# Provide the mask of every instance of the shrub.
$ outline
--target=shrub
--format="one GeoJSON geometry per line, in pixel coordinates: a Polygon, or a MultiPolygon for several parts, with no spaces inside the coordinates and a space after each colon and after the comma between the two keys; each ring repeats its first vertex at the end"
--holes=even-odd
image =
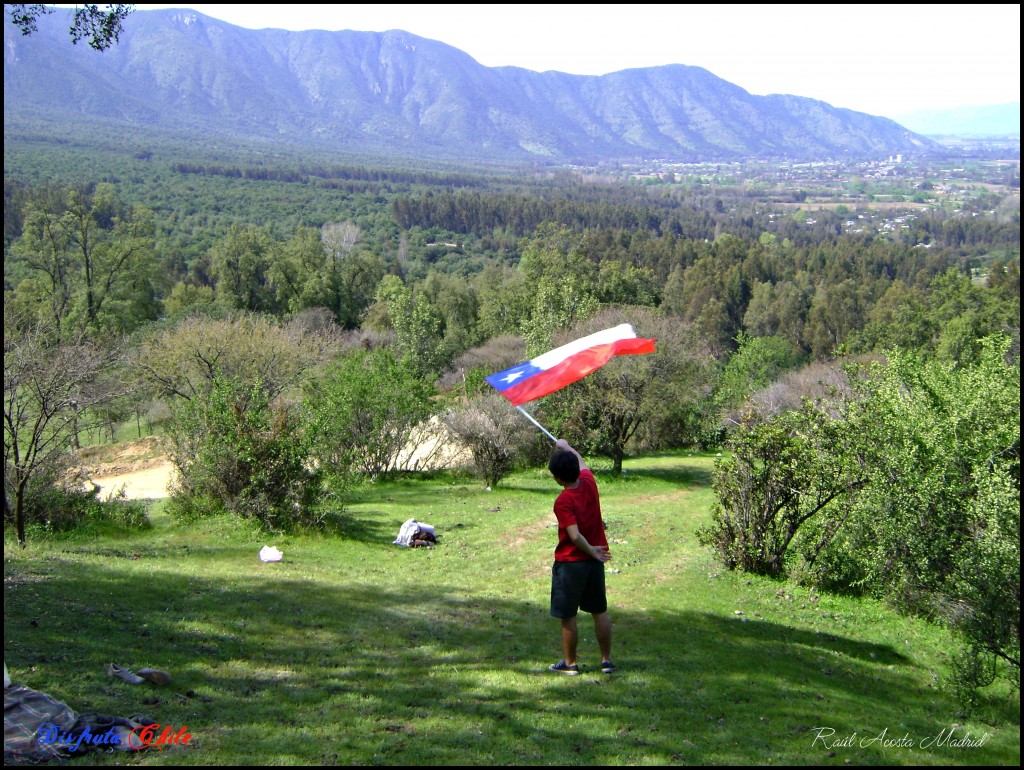
{"type": "Polygon", "coordinates": [[[488,486],[494,487],[514,468],[528,446],[534,438],[535,428],[512,407],[507,400],[495,393],[472,399],[469,403],[451,408],[442,415],[442,422],[472,454],[475,470],[488,486]]]}
{"type": "Polygon", "coordinates": [[[409,365],[396,359],[388,348],[379,348],[371,351],[361,350],[350,352],[326,370],[322,377],[307,385],[304,404],[311,431],[311,441],[318,467],[324,469],[333,488],[342,492],[349,476],[354,473],[371,478],[386,477],[397,469],[401,455],[406,449],[415,431],[430,415],[432,389],[416,376],[409,365]]]}
{"type": "Polygon", "coordinates": [[[302,526],[320,526],[323,522],[323,513],[319,508],[322,471],[310,467],[306,433],[296,410],[281,404],[272,405],[259,382],[246,387],[236,380],[214,377],[208,397],[191,399],[177,404],[170,434],[173,460],[179,473],[172,495],[171,512],[186,517],[226,511],[257,520],[265,528],[276,531],[302,526]]]}
{"type": "Polygon", "coordinates": [[[790,546],[803,534],[807,560],[811,562],[829,543],[847,515],[839,502],[865,482],[857,450],[850,443],[851,436],[836,422],[808,403],[802,409],[740,431],[731,443],[732,454],[716,463],[713,485],[718,495],[711,524],[697,530],[698,542],[714,548],[726,568],[779,576],[786,572],[790,546]],[[817,528],[814,538],[806,539],[806,533],[812,524],[817,528]]]}

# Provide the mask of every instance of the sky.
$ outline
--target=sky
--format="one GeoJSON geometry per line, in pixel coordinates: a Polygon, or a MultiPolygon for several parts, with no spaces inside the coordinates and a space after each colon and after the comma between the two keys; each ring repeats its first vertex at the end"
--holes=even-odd
{"type": "Polygon", "coordinates": [[[814,4],[724,4],[606,4],[381,4],[309,4],[136,5],[138,10],[186,7],[234,25],[255,29],[387,31],[397,29],[452,45],[487,67],[512,65],[540,72],[552,70],[574,74],[597,75],[632,68],[679,64],[697,66],[756,95],[783,93],[821,100],[831,105],[896,119],[920,111],[1011,103],[1020,101],[1020,4],[814,4]]]}

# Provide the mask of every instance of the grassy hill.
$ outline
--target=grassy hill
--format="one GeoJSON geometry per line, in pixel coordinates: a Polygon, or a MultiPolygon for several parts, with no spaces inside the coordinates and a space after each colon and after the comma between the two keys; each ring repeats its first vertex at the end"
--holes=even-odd
{"type": "MultiPolygon", "coordinates": [[[[122,715],[141,714],[192,735],[189,745],[122,759],[137,764],[638,765],[1015,765],[1020,760],[1019,695],[995,684],[972,717],[959,716],[948,682],[948,633],[922,620],[904,618],[873,600],[826,595],[808,587],[722,571],[694,539],[694,530],[711,515],[713,455],[678,453],[628,459],[621,477],[595,461],[612,551],[608,580],[618,674],[602,676],[589,617],[581,619],[580,677],[563,677],[546,671],[560,656],[557,621],[548,615],[549,568],[555,537],[551,505],[557,490],[544,469],[519,472],[490,492],[473,479],[447,473],[364,486],[351,498],[343,531],[334,535],[265,536],[234,520],[172,521],[154,502],[149,530],[29,539],[28,548],[5,547],[5,658],[14,680],[64,700],[77,710],[122,715]],[[403,549],[391,543],[408,517],[435,526],[440,542],[432,549],[403,549]],[[108,662],[134,669],[150,665],[173,673],[171,685],[128,685],[105,674],[108,662]],[[281,548],[283,561],[262,564],[256,555],[264,544],[281,548]]],[[[100,753],[77,762],[106,765],[111,755],[100,753]]]]}

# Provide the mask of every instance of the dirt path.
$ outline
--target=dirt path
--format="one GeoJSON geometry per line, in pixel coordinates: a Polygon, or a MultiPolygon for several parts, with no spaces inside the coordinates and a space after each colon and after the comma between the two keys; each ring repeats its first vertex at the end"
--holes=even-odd
{"type": "Polygon", "coordinates": [[[101,488],[100,497],[104,498],[109,494],[117,493],[120,488],[124,487],[124,494],[127,499],[151,499],[164,498],[169,495],[168,486],[172,478],[174,468],[172,463],[168,461],[161,461],[151,467],[108,476],[95,476],[92,482],[101,488]]]}

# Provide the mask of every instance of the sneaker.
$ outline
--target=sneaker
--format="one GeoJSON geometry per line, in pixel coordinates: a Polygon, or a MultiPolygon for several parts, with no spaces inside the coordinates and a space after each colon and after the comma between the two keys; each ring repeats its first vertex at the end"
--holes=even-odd
{"type": "Polygon", "coordinates": [[[108,675],[126,682],[130,684],[140,684],[145,680],[130,670],[115,664],[108,664],[107,669],[108,675]]]}
{"type": "Polygon", "coordinates": [[[548,667],[550,671],[561,673],[568,675],[574,676],[579,674],[579,668],[577,663],[570,666],[563,660],[548,667]]]}
{"type": "Polygon", "coordinates": [[[600,668],[603,674],[610,674],[618,670],[618,667],[610,661],[602,661],[600,668]]]}
{"type": "Polygon", "coordinates": [[[171,677],[169,673],[162,670],[150,668],[144,668],[134,672],[138,677],[159,685],[166,685],[171,681],[171,677]]]}

